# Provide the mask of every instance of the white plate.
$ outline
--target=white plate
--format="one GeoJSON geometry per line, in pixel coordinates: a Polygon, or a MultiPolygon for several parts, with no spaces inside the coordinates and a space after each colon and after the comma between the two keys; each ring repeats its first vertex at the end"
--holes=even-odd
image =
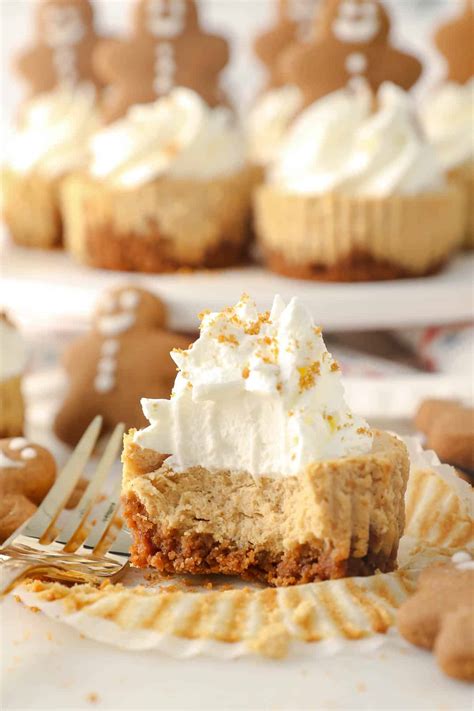
{"type": "Polygon", "coordinates": [[[1,282],[3,306],[12,311],[19,320],[29,324],[79,327],[84,326],[101,291],[115,284],[132,282],[155,291],[167,301],[171,317],[171,327],[181,330],[196,330],[198,312],[204,309],[219,310],[223,307],[235,303],[243,291],[252,295],[260,308],[269,308],[274,294],[278,293],[286,300],[296,295],[302,299],[312,311],[315,319],[327,332],[338,330],[360,330],[446,324],[472,319],[473,310],[474,254],[459,255],[441,274],[429,278],[354,284],[329,284],[301,281],[275,276],[256,266],[235,269],[166,275],[147,275],[89,269],[77,264],[64,252],[31,250],[15,246],[5,241],[2,245],[2,259],[1,282]]]}

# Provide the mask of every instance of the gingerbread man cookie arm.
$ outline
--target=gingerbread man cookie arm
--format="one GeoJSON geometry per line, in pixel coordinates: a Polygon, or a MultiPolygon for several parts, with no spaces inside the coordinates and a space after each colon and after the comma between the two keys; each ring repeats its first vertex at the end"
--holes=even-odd
{"type": "Polygon", "coordinates": [[[474,679],[474,661],[473,657],[474,643],[474,609],[469,607],[449,613],[445,618],[440,633],[437,638],[434,647],[434,651],[439,665],[444,672],[450,676],[461,679],[474,679]]]}
{"type": "Polygon", "coordinates": [[[55,85],[54,73],[52,71],[44,71],[40,73],[37,70],[38,66],[50,67],[51,63],[50,58],[50,52],[48,48],[41,45],[25,51],[16,58],[13,63],[13,69],[26,83],[30,85],[30,94],[33,95],[51,90],[55,85]]]}
{"type": "Polygon", "coordinates": [[[323,59],[331,51],[329,42],[321,42],[312,47],[305,44],[295,44],[287,48],[278,59],[276,67],[276,76],[281,83],[295,84],[300,87],[304,96],[304,107],[309,105],[326,94],[334,91],[336,86],[344,86],[348,77],[344,66],[332,66],[330,73],[323,65],[323,59]],[[313,80],[317,66],[321,66],[317,83],[313,80]]]}
{"type": "Polygon", "coordinates": [[[126,85],[130,78],[134,77],[136,71],[140,69],[137,65],[137,51],[126,41],[108,39],[96,43],[92,57],[92,64],[96,73],[105,84],[118,83],[126,85]]]}
{"type": "Polygon", "coordinates": [[[254,51],[263,64],[271,71],[276,59],[285,48],[293,42],[294,38],[294,29],[290,23],[282,23],[279,27],[277,31],[273,30],[266,33],[256,38],[254,42],[254,51]]]}
{"type": "Polygon", "coordinates": [[[385,52],[378,62],[374,62],[373,76],[374,84],[372,88],[376,89],[385,81],[391,81],[406,90],[409,90],[418,80],[422,73],[423,67],[420,61],[415,57],[404,53],[388,46],[385,52]]]}

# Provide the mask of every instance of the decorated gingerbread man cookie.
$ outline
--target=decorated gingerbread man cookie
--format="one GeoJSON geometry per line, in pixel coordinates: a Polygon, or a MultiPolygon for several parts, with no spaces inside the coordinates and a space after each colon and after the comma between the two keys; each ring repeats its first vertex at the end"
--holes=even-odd
{"type": "Polygon", "coordinates": [[[56,474],[56,466],[52,455],[44,448],[29,442],[22,437],[0,440],[0,543],[5,540],[34,513],[36,509],[48,492],[54,482],[56,474]]]}
{"type": "Polygon", "coordinates": [[[398,615],[398,627],[401,634],[411,643],[434,651],[439,665],[447,675],[460,679],[474,681],[474,561],[469,553],[462,550],[453,555],[450,563],[443,565],[436,565],[424,570],[420,576],[416,593],[401,606],[398,615]]]}
{"type": "Polygon", "coordinates": [[[20,55],[16,61],[16,68],[30,86],[32,96],[61,87],[72,88],[83,82],[91,82],[97,86],[98,82],[92,66],[92,55],[97,39],[94,29],[94,18],[92,6],[89,0],[38,0],[36,10],[36,43],[20,55]]]}
{"type": "Polygon", "coordinates": [[[104,108],[105,118],[110,121],[119,118],[131,105],[151,102],[167,94],[177,85],[193,89],[211,106],[222,103],[223,96],[218,84],[219,74],[228,62],[229,54],[227,41],[218,36],[204,33],[200,27],[195,0],[137,0],[134,10],[134,18],[131,36],[128,40],[104,41],[98,45],[94,58],[94,66],[105,83],[113,88],[104,108]]]}
{"type": "Polygon", "coordinates": [[[281,84],[276,68],[278,57],[290,46],[297,41],[307,39],[313,24],[313,17],[320,0],[277,0],[278,9],[277,20],[273,28],[257,37],[254,44],[255,51],[260,60],[265,64],[269,73],[269,87],[276,87],[281,84]]]}
{"type": "Polygon", "coordinates": [[[463,12],[454,19],[440,27],[435,34],[435,42],[438,49],[445,58],[448,66],[447,79],[457,83],[464,84],[474,76],[474,0],[464,0],[463,12]]]}
{"type": "Polygon", "coordinates": [[[176,375],[176,368],[169,354],[174,347],[186,348],[189,344],[188,339],[166,330],[166,312],[164,304],[155,295],[132,286],[127,286],[107,292],[98,305],[93,321],[91,332],[74,342],[65,353],[64,364],[69,380],[68,393],[55,419],[54,431],[61,440],[72,445],[76,443],[94,416],[100,414],[104,417],[104,429],[111,429],[121,421],[128,427],[143,427],[147,424],[140,405],[140,397],[168,398],[176,375]]]}
{"type": "Polygon", "coordinates": [[[422,65],[417,59],[394,48],[389,42],[390,22],[388,14],[381,2],[377,0],[325,0],[317,14],[314,40],[304,43],[297,43],[284,52],[276,64],[280,82],[298,85],[305,96],[305,105],[309,105],[321,97],[345,86],[352,81],[364,79],[375,92],[384,81],[390,81],[408,90],[418,79],[422,70],[422,65]]]}

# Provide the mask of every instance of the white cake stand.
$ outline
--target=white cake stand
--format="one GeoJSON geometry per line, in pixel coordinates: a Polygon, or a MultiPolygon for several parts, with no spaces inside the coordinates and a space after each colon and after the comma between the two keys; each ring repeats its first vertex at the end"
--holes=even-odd
{"type": "Polygon", "coordinates": [[[133,283],[155,291],[168,303],[172,327],[184,331],[196,330],[197,314],[204,309],[216,310],[235,303],[243,291],[254,297],[260,308],[268,308],[275,294],[279,293],[285,300],[297,295],[311,310],[315,319],[327,332],[339,330],[370,330],[445,324],[470,320],[473,315],[474,254],[460,254],[442,273],[428,278],[381,282],[345,284],[307,282],[276,276],[256,266],[225,270],[165,275],[148,275],[91,269],[77,264],[65,252],[32,250],[13,245],[4,238],[1,243],[2,259],[0,279],[3,307],[11,311],[18,320],[32,326],[76,329],[85,327],[94,304],[103,290],[116,284],[133,283]]]}

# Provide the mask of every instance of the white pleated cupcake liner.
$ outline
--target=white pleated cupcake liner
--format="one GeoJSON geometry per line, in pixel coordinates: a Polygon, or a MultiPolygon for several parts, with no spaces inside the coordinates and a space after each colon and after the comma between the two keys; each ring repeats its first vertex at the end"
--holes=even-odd
{"type": "Polygon", "coordinates": [[[69,588],[56,583],[27,582],[14,591],[23,602],[74,628],[81,634],[103,643],[130,650],[156,650],[176,658],[185,658],[200,655],[229,659],[252,653],[278,658],[288,654],[333,655],[345,651],[356,653],[371,651],[385,645],[404,644],[393,629],[398,607],[414,591],[418,573],[430,563],[448,560],[455,551],[473,549],[472,530],[474,495],[470,486],[459,478],[451,467],[441,464],[434,453],[423,451],[416,438],[404,439],[409,449],[412,465],[406,498],[407,520],[405,534],[400,543],[398,570],[392,573],[328,581],[284,588],[265,588],[214,579],[208,586],[192,579],[173,578],[164,582],[156,576],[131,570],[120,585],[105,585],[100,590],[84,584],[69,588]]]}

